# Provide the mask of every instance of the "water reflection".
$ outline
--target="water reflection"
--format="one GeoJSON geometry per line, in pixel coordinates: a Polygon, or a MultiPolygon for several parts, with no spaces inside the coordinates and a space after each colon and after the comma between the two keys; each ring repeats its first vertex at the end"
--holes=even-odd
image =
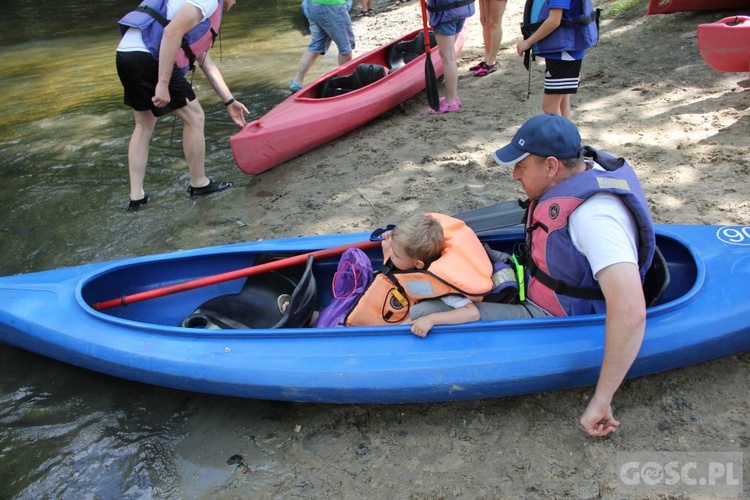
{"type": "MultiPolygon", "coordinates": [[[[180,227],[200,227],[201,216],[194,208],[201,203],[185,196],[188,177],[181,149],[181,128],[171,116],[160,121],[153,140],[146,182],[154,209],[145,214],[124,214],[127,198],[127,145],[132,128],[131,111],[122,104],[122,91],[114,66],[114,50],[120,37],[115,22],[138,1],[128,0],[83,1],[21,0],[0,5],[0,77],[2,108],[0,119],[0,197],[4,213],[0,227],[0,275],[66,266],[86,262],[177,249],[174,239],[180,237],[180,227]]],[[[289,95],[286,89],[307,41],[298,0],[241,0],[224,18],[221,37],[212,53],[233,93],[249,108],[251,120],[258,117],[289,95]]],[[[207,115],[207,174],[234,182],[240,191],[251,179],[236,168],[227,140],[237,129],[200,71],[196,71],[193,82],[207,115]]],[[[325,60],[315,70],[326,70],[325,60]]]]}
{"type": "MultiPolygon", "coordinates": [[[[0,256],[0,276],[178,249],[189,241],[206,244],[215,225],[238,225],[222,214],[222,203],[252,204],[244,194],[251,180],[235,166],[227,140],[237,129],[199,71],[193,83],[206,112],[207,168],[209,175],[236,183],[229,196],[191,200],[185,191],[188,177],[181,150],[181,127],[170,116],[160,120],[154,135],[146,181],[147,192],[153,196],[148,210],[134,214],[125,212],[128,196],[127,146],[132,128],[132,114],[122,103],[122,90],[115,70],[114,51],[119,39],[116,21],[139,0],[20,0],[0,3],[0,178],[0,256]]],[[[201,485],[214,481],[211,470],[176,459],[173,447],[184,437],[189,394],[109,378],[0,345],[0,498],[181,498],[185,493],[180,475],[194,474],[201,485]]],[[[297,0],[239,0],[222,24],[222,37],[212,53],[234,94],[251,110],[251,119],[260,116],[288,95],[286,88],[307,42],[297,0]]],[[[315,70],[322,72],[335,64],[335,57],[317,64],[315,70]]]]}

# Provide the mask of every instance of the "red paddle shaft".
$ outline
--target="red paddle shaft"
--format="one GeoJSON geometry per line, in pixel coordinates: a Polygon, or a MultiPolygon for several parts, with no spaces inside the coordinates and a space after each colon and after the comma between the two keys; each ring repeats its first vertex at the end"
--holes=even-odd
{"type": "Polygon", "coordinates": [[[184,282],[117,298],[93,304],[93,308],[100,311],[114,307],[126,305],[146,300],[219,283],[250,276],[291,266],[305,263],[310,255],[316,258],[325,258],[340,255],[350,248],[369,249],[380,245],[380,241],[364,241],[356,243],[311,252],[237,270],[184,282]]]}
{"type": "Polygon", "coordinates": [[[430,41],[428,25],[428,20],[427,7],[426,0],[421,0],[421,4],[423,24],[423,28],[424,40],[426,48],[427,55],[428,59],[430,56],[430,41]]]}

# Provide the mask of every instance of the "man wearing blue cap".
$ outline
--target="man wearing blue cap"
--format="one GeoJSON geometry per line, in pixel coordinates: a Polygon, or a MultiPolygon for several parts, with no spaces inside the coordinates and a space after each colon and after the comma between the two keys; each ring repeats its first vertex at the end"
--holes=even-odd
{"type": "Polygon", "coordinates": [[[530,200],[526,220],[527,239],[518,257],[526,267],[527,300],[517,305],[478,303],[482,320],[606,313],[606,336],[604,357],[596,390],[580,420],[581,425],[591,436],[603,436],[615,431],[620,424],[612,415],[611,400],[639,352],[645,329],[646,305],[642,284],[655,252],[655,236],[646,198],[633,170],[625,160],[582,146],[579,131],[570,120],[554,114],[534,116],[519,129],[511,142],[492,155],[500,166],[513,166],[513,179],[521,183],[530,200]]]}

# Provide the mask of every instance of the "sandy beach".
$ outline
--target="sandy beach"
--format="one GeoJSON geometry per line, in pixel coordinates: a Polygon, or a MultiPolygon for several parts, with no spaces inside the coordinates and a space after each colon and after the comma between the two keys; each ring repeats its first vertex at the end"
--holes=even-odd
{"type": "MultiPolygon", "coordinates": [[[[588,438],[578,426],[578,418],[593,390],[587,388],[503,399],[449,404],[399,405],[312,405],[277,403],[256,404],[250,415],[241,401],[197,405],[188,425],[194,430],[178,447],[178,452],[196,464],[231,469],[222,487],[208,493],[214,498],[618,498],[617,455],[625,451],[659,452],[745,451],[750,443],[747,420],[750,413],[750,354],[746,353],[662,374],[626,381],[613,402],[623,427],[609,439],[588,438]],[[242,454],[243,466],[226,466],[228,457],[242,454]]],[[[496,166],[490,156],[528,117],[541,112],[543,60],[533,65],[530,100],[526,98],[528,76],[516,51],[523,4],[510,1],[506,13],[499,71],[479,79],[467,69],[482,58],[482,34],[477,14],[467,22],[467,41],[459,62],[460,112],[428,117],[423,93],[356,131],[251,179],[247,199],[223,198],[222,216],[241,224],[219,225],[209,237],[215,243],[337,232],[366,231],[420,211],[453,213],[524,196],[509,170],[496,166]]],[[[622,11],[614,1],[604,1],[600,43],[584,59],[580,91],[573,99],[573,120],[579,125],[585,144],[628,158],[642,179],[656,223],[747,224],[750,219],[750,81],[747,73],[717,73],[701,60],[696,39],[696,25],[721,19],[727,13],[713,12],[647,16],[645,1],[622,11]]],[[[357,55],[421,26],[419,3],[375,0],[376,16],[356,19],[357,55]]]]}

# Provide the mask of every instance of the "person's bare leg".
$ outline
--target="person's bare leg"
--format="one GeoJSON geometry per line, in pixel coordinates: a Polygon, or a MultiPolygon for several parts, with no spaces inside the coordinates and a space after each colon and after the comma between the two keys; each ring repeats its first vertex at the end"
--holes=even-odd
{"type": "Polygon", "coordinates": [[[571,100],[573,94],[565,94],[561,102],[560,107],[560,115],[570,120],[572,119],[571,100]]]}
{"type": "Polygon", "coordinates": [[[339,54],[338,59],[338,64],[341,65],[349,61],[353,58],[353,54],[350,52],[349,54],[343,55],[339,54]]]}
{"type": "Polygon", "coordinates": [[[128,161],[130,184],[130,199],[134,201],[140,200],[144,198],[145,194],[143,186],[145,177],[145,173],[149,155],[149,145],[157,120],[151,111],[137,111],[133,110],[135,126],[129,143],[128,152],[128,161]]]}
{"type": "Polygon", "coordinates": [[[445,102],[451,104],[455,102],[458,97],[457,93],[458,81],[458,75],[457,64],[455,54],[455,35],[448,36],[436,34],[436,39],[443,65],[443,71],[446,95],[445,96],[445,102]]]}
{"type": "Polygon", "coordinates": [[[542,102],[542,109],[545,114],[549,114],[551,113],[563,116],[561,109],[564,94],[544,94],[542,102]]]}
{"type": "Polygon", "coordinates": [[[487,28],[483,29],[484,39],[484,46],[485,50],[484,61],[489,65],[497,63],[497,55],[501,45],[503,36],[502,21],[507,3],[506,0],[488,0],[487,28]]]}
{"type": "Polygon", "coordinates": [[[204,127],[205,117],[204,112],[197,99],[195,99],[183,107],[173,112],[183,121],[183,150],[189,170],[190,178],[190,185],[197,188],[207,186],[210,181],[205,174],[205,142],[204,127]]]}
{"type": "MultiPolygon", "coordinates": [[[[299,63],[297,72],[292,82],[302,86],[306,75],[317,59],[320,54],[311,52],[307,49],[303,54],[301,58],[299,63]]],[[[351,53],[349,56],[351,57],[351,53]]]]}

